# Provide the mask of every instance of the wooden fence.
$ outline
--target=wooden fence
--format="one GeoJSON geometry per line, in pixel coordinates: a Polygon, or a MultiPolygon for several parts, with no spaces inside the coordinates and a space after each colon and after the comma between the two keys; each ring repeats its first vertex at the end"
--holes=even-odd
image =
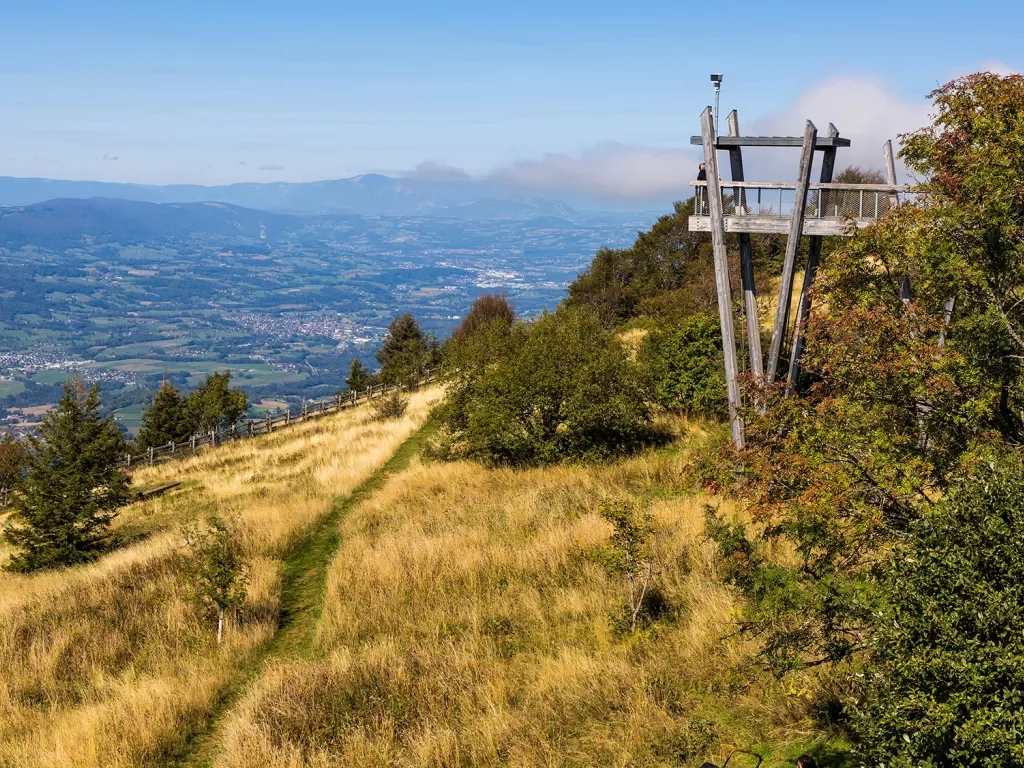
{"type": "Polygon", "coordinates": [[[140,466],[150,466],[157,462],[190,456],[203,447],[214,447],[225,443],[271,433],[308,420],[354,407],[361,403],[384,397],[395,391],[408,391],[430,383],[435,379],[434,371],[427,371],[426,376],[413,386],[403,385],[392,386],[384,385],[375,385],[360,393],[354,392],[336,395],[330,400],[304,402],[301,411],[294,413],[289,410],[276,416],[236,423],[227,428],[219,428],[208,433],[194,435],[187,441],[150,448],[142,453],[128,453],[118,465],[130,471],[140,466]]]}

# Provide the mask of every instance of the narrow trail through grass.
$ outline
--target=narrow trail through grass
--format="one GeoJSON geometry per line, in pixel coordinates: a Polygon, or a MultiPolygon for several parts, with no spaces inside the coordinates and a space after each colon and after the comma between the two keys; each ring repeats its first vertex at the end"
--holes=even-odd
{"type": "Polygon", "coordinates": [[[242,667],[234,679],[221,689],[217,704],[206,720],[205,727],[194,733],[183,744],[180,754],[167,765],[181,768],[197,768],[211,765],[216,753],[218,726],[226,714],[256,680],[269,662],[283,657],[304,658],[313,654],[316,630],[322,615],[327,572],[340,543],[340,522],[354,507],[380,489],[390,475],[406,468],[436,429],[436,422],[429,420],[403,442],[387,462],[368,477],[348,495],[340,498],[307,536],[298,543],[284,561],[278,628],[272,639],[256,651],[242,667]]]}

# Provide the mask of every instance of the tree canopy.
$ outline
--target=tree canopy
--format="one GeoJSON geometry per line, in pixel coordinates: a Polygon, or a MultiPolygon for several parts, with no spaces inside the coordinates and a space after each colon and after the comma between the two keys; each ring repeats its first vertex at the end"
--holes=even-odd
{"type": "Polygon", "coordinates": [[[242,389],[230,387],[231,371],[209,373],[204,382],[188,396],[185,405],[185,411],[189,429],[192,433],[200,433],[212,431],[221,427],[228,428],[237,423],[245,414],[248,408],[248,397],[242,389]]]}
{"type": "Polygon", "coordinates": [[[187,410],[187,399],[182,397],[174,386],[165,382],[155,394],[150,404],[143,412],[140,428],[134,442],[142,449],[164,446],[172,442],[186,441],[192,432],[187,410]]]}
{"type": "Polygon", "coordinates": [[[350,393],[363,393],[372,385],[374,378],[373,374],[367,369],[359,359],[353,358],[350,362],[349,373],[345,380],[346,387],[346,391],[350,393]]]}
{"type": "Polygon", "coordinates": [[[412,314],[406,313],[395,318],[390,325],[386,336],[375,358],[381,365],[379,376],[382,383],[390,385],[402,384],[412,385],[420,381],[431,366],[436,362],[439,349],[438,343],[434,337],[423,332],[412,314]]]}

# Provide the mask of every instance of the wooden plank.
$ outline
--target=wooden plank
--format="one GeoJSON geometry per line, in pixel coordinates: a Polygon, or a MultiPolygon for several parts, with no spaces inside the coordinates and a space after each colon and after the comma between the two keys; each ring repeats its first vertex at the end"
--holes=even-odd
{"type": "MultiPolygon", "coordinates": [[[[738,237],[739,241],[742,285],[749,357],[751,370],[758,381],[763,380],[763,355],[761,347],[760,331],[751,241],[749,233],[740,233],[738,237]]],[[[743,182],[744,176],[741,147],[737,146],[729,149],[732,182],[743,182]]],[[[727,129],[729,136],[739,137],[738,114],[736,110],[732,110],[727,117],[727,129]]]]}
{"type": "MultiPolygon", "coordinates": [[[[802,137],[766,137],[744,136],[740,137],[724,136],[717,138],[716,149],[727,149],[738,146],[763,147],[803,147],[803,141],[802,137]]],[[[819,150],[830,148],[851,146],[851,140],[844,138],[818,137],[813,148],[819,150]]],[[[702,136],[691,136],[691,145],[703,145],[702,136]]]]}
{"type": "MultiPolygon", "coordinates": [[[[809,241],[808,257],[805,269],[796,322],[794,328],[787,387],[787,394],[792,395],[796,390],[805,343],[806,326],[811,308],[810,291],[819,265],[823,240],[822,236],[812,236],[809,241]]],[[[834,171],[837,150],[833,148],[824,151],[820,175],[820,182],[826,184],[831,182],[834,171]]],[[[838,129],[830,122],[827,135],[838,136],[838,129]]]]}
{"type": "Polygon", "coordinates": [[[783,341],[788,321],[792,294],[796,254],[803,231],[803,226],[817,131],[813,123],[808,120],[805,126],[804,140],[793,204],[793,215],[791,216],[778,303],[768,360],[766,380],[769,384],[775,380],[779,365],[783,341]]]}
{"type": "MultiPolygon", "coordinates": [[[[727,234],[749,233],[760,234],[787,234],[790,230],[790,219],[786,217],[764,216],[725,216],[725,230],[727,234]]],[[[836,219],[804,219],[803,234],[807,236],[815,235],[830,236],[845,236],[851,234],[851,223],[857,229],[866,227],[873,222],[866,220],[851,222],[846,222],[836,219]]],[[[690,232],[711,232],[711,219],[706,216],[690,216],[688,222],[688,227],[690,232]]]]}
{"type": "Polygon", "coordinates": [[[141,500],[143,499],[150,498],[160,495],[180,485],[182,481],[171,481],[149,488],[144,489],[137,492],[136,497],[141,500]]]}
{"type": "MultiPolygon", "coordinates": [[[[819,183],[808,183],[808,188],[812,190],[820,189],[840,191],[866,191],[891,193],[900,191],[907,192],[912,191],[911,185],[887,184],[819,183]]],[[[724,182],[721,186],[728,187],[772,189],[796,189],[796,182],[757,181],[737,181],[735,182],[724,182]]],[[[689,182],[690,186],[698,187],[706,186],[706,181],[693,180],[689,182]]]]}
{"type": "Polygon", "coordinates": [[[706,173],[708,181],[708,197],[716,282],[722,338],[732,438],[738,449],[744,446],[743,426],[739,416],[740,398],[737,376],[738,370],[732,312],[732,305],[724,227],[724,219],[715,138],[714,120],[711,107],[707,107],[701,117],[701,121],[706,173]]]}

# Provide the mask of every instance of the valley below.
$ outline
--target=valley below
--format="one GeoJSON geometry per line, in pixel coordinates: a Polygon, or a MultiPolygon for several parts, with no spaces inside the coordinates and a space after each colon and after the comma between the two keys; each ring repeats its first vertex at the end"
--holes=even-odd
{"type": "Polygon", "coordinates": [[[192,388],[210,371],[229,369],[253,401],[298,405],[303,399],[329,397],[340,389],[351,358],[370,363],[391,319],[411,311],[425,328],[443,339],[481,292],[504,292],[527,318],[558,304],[566,286],[602,246],[626,246],[652,217],[641,214],[582,214],[485,219],[423,215],[297,214],[271,213],[218,203],[161,204],[102,199],[65,200],[0,209],[0,265],[5,275],[0,294],[0,424],[30,430],[42,408],[56,401],[62,384],[72,373],[99,384],[106,405],[130,433],[137,429],[142,406],[162,380],[192,388]]]}

